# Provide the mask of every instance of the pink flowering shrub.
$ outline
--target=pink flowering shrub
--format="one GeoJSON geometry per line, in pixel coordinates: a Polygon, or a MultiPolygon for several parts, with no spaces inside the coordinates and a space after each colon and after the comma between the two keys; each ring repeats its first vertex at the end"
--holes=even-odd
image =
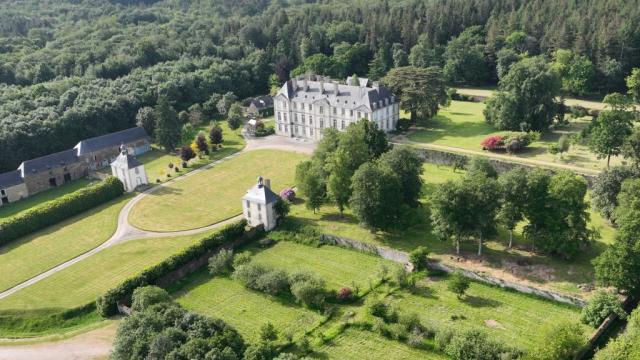
{"type": "Polygon", "coordinates": [[[504,140],[502,136],[498,135],[490,135],[481,141],[481,146],[482,144],[483,149],[490,150],[495,150],[504,147],[504,140]]]}
{"type": "Polygon", "coordinates": [[[336,298],[341,301],[344,301],[349,300],[352,298],[353,294],[352,289],[348,287],[343,287],[339,289],[336,294],[336,298]]]}
{"type": "Polygon", "coordinates": [[[279,194],[281,198],[290,202],[294,200],[295,198],[295,192],[293,189],[289,188],[285,188],[279,194]]]}

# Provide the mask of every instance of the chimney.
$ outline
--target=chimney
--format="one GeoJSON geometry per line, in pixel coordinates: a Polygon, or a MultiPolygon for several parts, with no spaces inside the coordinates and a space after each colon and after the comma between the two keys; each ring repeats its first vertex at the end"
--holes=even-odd
{"type": "Polygon", "coordinates": [[[297,89],[297,80],[295,77],[291,79],[292,87],[295,92],[297,89]]]}
{"type": "Polygon", "coordinates": [[[264,187],[270,189],[270,179],[265,179],[263,180],[264,184],[264,187]]]}
{"type": "Polygon", "coordinates": [[[339,84],[336,82],[334,82],[334,95],[337,96],[339,95],[339,84]]]}
{"type": "Polygon", "coordinates": [[[372,87],[375,89],[379,89],[379,82],[375,81],[372,83],[372,87]]]}
{"type": "Polygon", "coordinates": [[[303,80],[303,84],[302,87],[303,91],[307,91],[308,89],[308,82],[306,76],[303,80]]]}
{"type": "Polygon", "coordinates": [[[324,80],[322,77],[319,81],[320,91],[321,94],[324,94],[324,80]]]}

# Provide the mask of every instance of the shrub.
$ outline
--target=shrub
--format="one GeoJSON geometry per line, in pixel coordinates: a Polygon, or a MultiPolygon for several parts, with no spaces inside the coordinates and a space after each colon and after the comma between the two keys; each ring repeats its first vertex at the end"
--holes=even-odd
{"type": "Polygon", "coordinates": [[[367,312],[371,315],[375,317],[382,318],[386,318],[388,314],[388,307],[382,300],[376,299],[372,299],[367,302],[366,306],[367,312]]]}
{"type": "Polygon", "coordinates": [[[238,239],[245,234],[246,221],[242,220],[225,227],[215,234],[209,235],[203,238],[197,243],[191,246],[155,265],[144,270],[140,273],[126,280],[117,286],[109,290],[97,299],[96,303],[96,307],[99,314],[104,317],[115,315],[117,312],[117,302],[125,299],[132,295],[133,291],[138,287],[152,284],[169,273],[183,266],[189,262],[213,250],[222,245],[238,239]]]}
{"type": "Polygon", "coordinates": [[[278,336],[278,335],[277,331],[272,323],[268,322],[261,326],[260,333],[260,339],[264,341],[273,341],[277,340],[278,336]]]}
{"type": "Polygon", "coordinates": [[[514,153],[519,151],[523,149],[535,141],[540,138],[540,132],[531,131],[529,132],[510,132],[503,135],[505,150],[509,153],[514,153]]]}
{"type": "Polygon", "coordinates": [[[502,149],[505,145],[503,137],[499,135],[490,135],[481,141],[481,145],[483,149],[488,150],[493,150],[502,149]]]}
{"type": "Polygon", "coordinates": [[[274,296],[285,294],[290,291],[287,272],[277,269],[271,269],[257,278],[256,283],[256,290],[258,290],[274,296]]]}
{"type": "Polygon", "coordinates": [[[626,318],[626,313],[622,307],[618,297],[614,294],[603,291],[598,291],[585,307],[582,309],[581,316],[581,321],[594,327],[598,327],[609,315],[614,314],[618,315],[622,319],[626,318]]]}
{"type": "Polygon", "coordinates": [[[0,245],[3,245],[18,238],[55,224],[61,221],[105,203],[122,195],[124,192],[123,184],[116,178],[110,176],[100,183],[84,188],[34,207],[6,220],[0,221],[0,245]]]}
{"type": "Polygon", "coordinates": [[[169,169],[173,169],[174,165],[173,163],[169,163],[168,166],[169,169]]]}
{"type": "Polygon", "coordinates": [[[146,309],[152,305],[165,302],[170,302],[171,298],[169,294],[165,290],[155,286],[143,286],[145,287],[140,287],[134,290],[132,299],[132,310],[137,312],[138,311],[142,311],[146,309]]]}
{"type": "Polygon", "coordinates": [[[459,299],[463,296],[470,285],[470,281],[459,271],[455,271],[451,276],[448,282],[448,287],[449,291],[453,292],[459,299]]]}
{"type": "Polygon", "coordinates": [[[327,292],[325,289],[325,284],[324,280],[311,273],[301,272],[293,273],[289,278],[289,282],[292,294],[298,302],[312,308],[321,308],[324,304],[327,296],[327,292]]]}
{"type": "Polygon", "coordinates": [[[285,188],[279,194],[281,198],[290,202],[292,202],[295,198],[296,193],[295,192],[293,189],[289,188],[285,188]]]}
{"type": "Polygon", "coordinates": [[[269,360],[274,358],[277,354],[277,350],[274,343],[269,342],[260,342],[248,346],[244,353],[243,360],[269,360]]]}
{"type": "Polygon", "coordinates": [[[209,258],[208,265],[209,273],[214,276],[219,275],[226,275],[230,273],[232,269],[233,251],[228,249],[222,249],[216,254],[209,258]]]}
{"type": "Polygon", "coordinates": [[[409,261],[414,266],[414,270],[418,271],[427,270],[428,266],[428,260],[427,255],[428,257],[429,252],[427,248],[423,246],[419,246],[419,247],[413,250],[409,255],[409,261]]]}
{"type": "Polygon", "coordinates": [[[393,280],[399,287],[404,288],[411,289],[415,288],[417,281],[417,277],[420,276],[418,273],[409,273],[401,266],[397,266],[393,274],[393,280]]]}
{"type": "Polygon", "coordinates": [[[531,359],[540,360],[571,359],[578,353],[583,346],[585,342],[584,334],[582,329],[579,324],[565,323],[561,323],[552,325],[541,332],[536,342],[537,346],[531,351],[530,355],[531,359]]]}
{"type": "Polygon", "coordinates": [[[271,135],[275,133],[275,128],[273,127],[267,127],[264,126],[256,128],[254,135],[257,137],[263,137],[271,135]]]}
{"type": "Polygon", "coordinates": [[[485,332],[475,329],[469,329],[456,332],[452,335],[443,351],[454,360],[483,359],[514,359],[518,358],[519,354],[510,349],[506,349],[500,344],[489,340],[485,332]]]}
{"type": "Polygon", "coordinates": [[[252,257],[252,256],[251,252],[247,251],[245,251],[234,255],[232,265],[234,269],[236,269],[241,266],[250,262],[252,257]]]}
{"type": "Polygon", "coordinates": [[[342,287],[337,291],[336,295],[336,299],[339,301],[344,301],[342,302],[350,301],[353,297],[353,292],[351,288],[347,287],[342,287]]]}

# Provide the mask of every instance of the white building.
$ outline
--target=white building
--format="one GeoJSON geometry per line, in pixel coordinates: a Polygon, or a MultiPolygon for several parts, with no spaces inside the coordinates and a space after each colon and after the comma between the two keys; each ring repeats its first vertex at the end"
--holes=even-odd
{"type": "Polygon", "coordinates": [[[148,181],[144,165],[128,153],[127,149],[123,149],[120,154],[111,164],[112,174],[120,180],[123,184],[126,192],[132,192],[139,186],[148,184],[148,181]]]}
{"type": "Polygon", "coordinates": [[[279,196],[270,189],[270,180],[259,177],[256,185],[250,189],[242,199],[244,216],[250,226],[255,227],[261,224],[263,225],[266,231],[272,230],[277,224],[277,215],[274,208],[275,203],[278,201],[279,196]]]}
{"type": "Polygon", "coordinates": [[[296,137],[317,140],[321,138],[322,129],[330,127],[343,131],[350,124],[364,118],[376,123],[379,128],[387,132],[395,130],[399,115],[399,104],[388,88],[373,82],[371,87],[367,87],[368,79],[360,79],[357,85],[352,84],[354,79],[348,77],[347,84],[340,84],[328,78],[312,75],[308,75],[291,79],[285,83],[274,98],[274,108],[276,123],[276,134],[292,137],[296,137]]]}

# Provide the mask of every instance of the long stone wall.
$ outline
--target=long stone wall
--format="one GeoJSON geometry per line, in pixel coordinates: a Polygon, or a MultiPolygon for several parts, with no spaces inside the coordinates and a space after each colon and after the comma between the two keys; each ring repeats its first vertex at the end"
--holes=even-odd
{"type": "MultiPolygon", "coordinates": [[[[443,150],[413,147],[422,161],[425,162],[438,165],[453,166],[457,164],[465,163],[470,160],[470,156],[463,154],[451,152],[443,150]]],[[[527,164],[508,161],[487,157],[498,173],[503,173],[518,168],[522,168],[530,170],[537,168],[536,166],[527,164]]],[[[586,179],[590,188],[597,176],[583,173],[577,173],[586,179]]],[[[544,168],[554,172],[554,168],[544,168]]]]}
{"type": "MultiPolygon", "coordinates": [[[[432,269],[451,273],[457,270],[462,272],[464,276],[476,281],[485,283],[503,288],[514,290],[519,292],[534,295],[546,299],[579,307],[585,306],[586,302],[581,299],[547,290],[540,289],[500,279],[490,276],[465,269],[457,268],[430,260],[429,265],[432,269]]],[[[324,243],[353,249],[377,255],[385,259],[403,264],[407,269],[411,270],[412,266],[408,263],[409,254],[401,251],[366,243],[360,241],[327,234],[322,234],[322,240],[324,243]]]]}

